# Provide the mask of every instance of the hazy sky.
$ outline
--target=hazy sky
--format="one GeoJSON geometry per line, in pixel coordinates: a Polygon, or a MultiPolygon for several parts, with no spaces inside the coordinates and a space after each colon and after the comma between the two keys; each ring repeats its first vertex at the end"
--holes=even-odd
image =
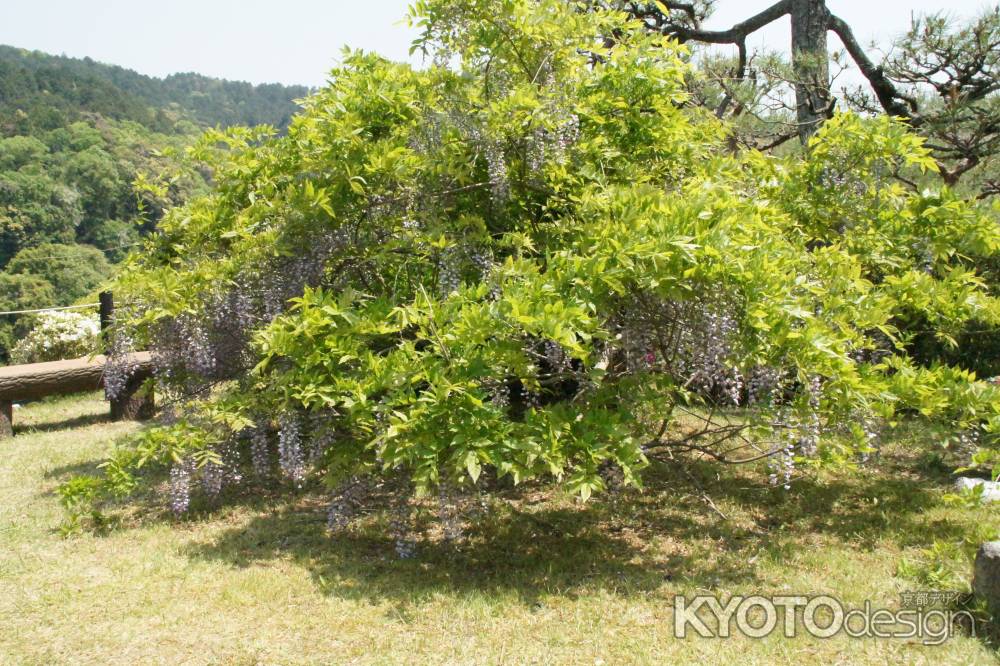
{"type": "MultiPolygon", "coordinates": [[[[182,71],[194,71],[213,76],[256,82],[321,85],[344,45],[376,51],[394,59],[406,60],[413,34],[403,23],[408,0],[206,0],[1,0],[0,43],[78,57],[86,56],[157,76],[182,71]]],[[[973,14],[991,4],[985,0],[907,0],[827,0],[831,9],[852,24],[863,44],[875,39],[883,40],[907,28],[910,13],[946,10],[959,17],[973,14]]],[[[773,0],[718,0],[717,12],[707,27],[727,27],[772,4],[773,0]]],[[[788,19],[754,36],[751,45],[780,47],[788,43],[788,19]]]]}

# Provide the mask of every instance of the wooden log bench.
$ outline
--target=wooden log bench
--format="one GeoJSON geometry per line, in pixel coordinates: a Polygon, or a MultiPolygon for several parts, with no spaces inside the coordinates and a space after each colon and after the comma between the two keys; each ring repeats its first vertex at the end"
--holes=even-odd
{"type": "MultiPolygon", "coordinates": [[[[22,401],[38,399],[43,397],[97,390],[103,387],[106,361],[105,355],[70,360],[2,367],[0,371],[0,439],[13,436],[13,403],[22,401]]],[[[132,364],[135,369],[122,395],[111,402],[111,419],[116,420],[129,420],[151,418],[154,410],[154,399],[151,391],[143,387],[143,383],[152,375],[153,366],[151,355],[147,352],[132,354],[132,364]]]]}

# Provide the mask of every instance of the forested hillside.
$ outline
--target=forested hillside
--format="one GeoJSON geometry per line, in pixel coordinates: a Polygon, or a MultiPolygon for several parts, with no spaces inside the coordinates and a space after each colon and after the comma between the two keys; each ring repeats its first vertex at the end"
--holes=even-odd
{"type": "Polygon", "coordinates": [[[260,85],[215,79],[192,73],[175,74],[163,79],[146,76],[124,68],[98,63],[90,59],[77,59],[0,46],[0,128],[5,136],[56,129],[95,113],[112,120],[137,122],[154,131],[169,133],[190,130],[189,126],[177,124],[183,120],[206,126],[243,124],[248,125],[266,124],[283,127],[297,108],[294,101],[309,92],[305,86],[260,85]]]}
{"type": "MultiPolygon", "coordinates": [[[[208,127],[267,124],[283,129],[297,107],[294,101],[307,95],[308,88],[226,81],[188,73],[157,79],[116,66],[0,46],[0,312],[72,303],[93,291],[143,234],[155,226],[164,207],[181,202],[206,186],[204,174],[188,171],[184,177],[175,177],[182,150],[208,127]],[[140,174],[154,179],[165,174],[163,196],[138,198],[132,184],[140,174]]],[[[0,359],[32,323],[31,318],[0,316],[0,359]]]]}

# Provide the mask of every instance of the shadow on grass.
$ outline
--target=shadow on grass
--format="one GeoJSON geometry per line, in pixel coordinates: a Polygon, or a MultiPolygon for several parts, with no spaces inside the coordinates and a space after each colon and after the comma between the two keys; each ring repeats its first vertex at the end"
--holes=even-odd
{"type": "MultiPolygon", "coordinates": [[[[214,507],[195,497],[190,524],[205,523],[211,535],[183,547],[188,558],[223,562],[237,569],[267,562],[290,561],[309,572],[317,588],[327,595],[391,604],[395,615],[405,619],[410,608],[444,594],[512,598],[529,608],[540,608],[551,595],[567,598],[598,592],[626,598],[660,595],[667,601],[673,594],[710,589],[723,591],[755,589],[773,592],[774,569],[809,548],[836,547],[859,550],[922,547],[938,539],[957,541],[968,533],[969,524],[952,511],[932,519],[925,514],[941,505],[941,494],[952,485],[951,469],[938,458],[926,463],[913,450],[906,455],[887,455],[872,468],[855,473],[798,478],[789,492],[768,486],[763,469],[726,467],[687,458],[653,464],[644,475],[646,490],[596,498],[584,506],[536,488],[501,488],[491,510],[467,522],[464,539],[457,543],[443,542],[430,505],[417,511],[416,532],[420,537],[416,559],[397,560],[389,524],[391,497],[381,496],[354,525],[332,538],[327,529],[323,493],[314,487],[294,496],[277,487],[232,490],[214,507]]],[[[131,499],[132,524],[172,520],[164,506],[165,472],[152,470],[145,492],[131,499]]],[[[46,476],[61,478],[95,471],[100,460],[51,470],[46,476]]]]}
{"type": "MultiPolygon", "coordinates": [[[[597,498],[583,506],[532,487],[502,487],[491,510],[466,523],[465,538],[457,543],[443,542],[430,505],[417,511],[418,556],[411,560],[396,559],[389,521],[390,496],[375,497],[371,512],[333,539],[327,530],[322,492],[316,488],[293,496],[276,487],[226,491],[221,505],[212,507],[196,494],[191,522],[213,523],[224,512],[239,508],[241,518],[230,525],[211,526],[212,537],[186,547],[188,556],[244,567],[260,562],[291,560],[311,573],[316,585],[327,594],[406,604],[428,599],[439,592],[511,594],[530,606],[553,594],[569,597],[598,590],[621,596],[673,593],[678,590],[762,587],[761,561],[779,564],[800,553],[803,547],[816,548],[825,542],[867,551],[888,543],[900,548],[925,545],[937,539],[959,540],[969,528],[957,519],[929,520],[924,512],[940,505],[941,491],[951,484],[950,470],[939,464],[921,464],[912,452],[906,456],[886,456],[874,467],[855,474],[797,478],[790,491],[769,487],[761,468],[726,467],[689,458],[654,463],[643,475],[647,490],[597,498]]],[[[130,499],[131,517],[126,523],[172,520],[164,506],[165,470],[150,469],[141,494],[130,499]]],[[[52,469],[45,477],[59,479],[97,472],[98,460],[52,469]]],[[[108,420],[104,415],[93,414],[34,428],[55,430],[108,420]]]]}
{"type": "Polygon", "coordinates": [[[78,476],[95,476],[101,473],[100,466],[104,460],[91,460],[82,462],[59,466],[53,468],[44,472],[43,477],[47,480],[67,481],[78,476]]]}
{"type": "Polygon", "coordinates": [[[717,467],[704,463],[691,465],[690,469],[701,476],[706,493],[716,501],[737,507],[738,512],[753,515],[758,528],[766,532],[778,531],[792,537],[803,537],[808,534],[824,534],[863,549],[873,549],[884,539],[902,547],[928,543],[935,539],[959,538],[966,530],[960,522],[943,520],[929,523],[923,513],[941,505],[941,492],[949,487],[939,474],[915,473],[913,468],[899,469],[889,461],[877,471],[862,470],[854,477],[817,480],[809,477],[797,479],[789,491],[761,485],[751,479],[739,481],[715,479],[717,467]]]}
{"type": "Polygon", "coordinates": [[[622,596],[645,595],[661,590],[730,588],[762,585],[757,563],[761,556],[779,564],[818,536],[859,549],[873,549],[885,541],[903,548],[940,539],[960,538],[967,528],[955,520],[928,521],[922,513],[940,504],[941,479],[930,473],[897,473],[890,461],[879,470],[822,482],[800,478],[789,492],[761,485],[759,476],[686,459],[687,474],[675,463],[656,464],[646,473],[647,491],[579,505],[567,500],[530,501],[531,490],[503,491],[493,510],[468,523],[464,539],[458,543],[443,542],[428,509],[416,523],[422,535],[414,560],[396,560],[386,512],[374,512],[332,539],[326,528],[324,507],[316,495],[288,498],[272,497],[270,504],[247,498],[259,510],[268,511],[189,549],[189,557],[223,561],[238,568],[264,561],[289,559],[308,570],[325,594],[405,604],[422,601],[440,592],[512,594],[528,605],[538,604],[547,595],[572,596],[597,590],[622,596]],[[709,507],[703,496],[711,497],[727,518],[709,507]]]}
{"type": "Polygon", "coordinates": [[[397,604],[420,603],[440,592],[512,594],[529,606],[539,604],[545,595],[554,594],[572,598],[584,589],[600,587],[621,595],[654,591],[670,573],[667,563],[645,562],[640,547],[623,537],[610,534],[601,527],[599,512],[553,509],[527,514],[504,512],[485,517],[467,528],[464,539],[456,544],[426,538],[420,542],[416,559],[396,560],[393,540],[381,521],[366,521],[364,526],[330,537],[321,511],[305,512],[298,506],[285,506],[268,515],[255,518],[248,525],[230,531],[209,542],[191,547],[191,557],[225,561],[239,567],[266,560],[289,558],[308,569],[323,592],[341,597],[391,601],[397,604]]]}
{"type": "Polygon", "coordinates": [[[109,414],[85,414],[62,420],[22,425],[17,425],[17,415],[15,415],[14,436],[21,436],[39,433],[56,433],[73,430],[73,429],[112,422],[109,414]]]}

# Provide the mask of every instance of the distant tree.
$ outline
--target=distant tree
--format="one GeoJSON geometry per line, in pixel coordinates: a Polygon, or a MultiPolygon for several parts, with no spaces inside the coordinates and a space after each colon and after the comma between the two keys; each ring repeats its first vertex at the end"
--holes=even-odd
{"type": "Polygon", "coordinates": [[[16,136],[0,140],[0,171],[16,171],[28,165],[37,165],[43,161],[49,150],[47,145],[37,138],[28,136],[16,136]]]}
{"type": "Polygon", "coordinates": [[[104,140],[99,130],[87,123],[82,121],[72,123],[64,127],[58,128],[47,133],[43,137],[50,149],[56,152],[80,152],[92,147],[98,147],[104,145],[104,140]]]}
{"type": "Polygon", "coordinates": [[[60,183],[45,173],[31,173],[23,170],[0,172],[0,265],[6,264],[9,259],[23,248],[40,243],[49,242],[65,243],[74,241],[77,227],[84,218],[79,195],[75,190],[60,183]]]}
{"type": "Polygon", "coordinates": [[[72,185],[80,195],[80,202],[84,213],[83,228],[79,231],[85,235],[91,227],[95,226],[106,220],[122,216],[135,211],[135,198],[132,192],[131,182],[135,174],[128,164],[116,159],[101,147],[94,146],[82,151],[70,154],[66,157],[62,171],[65,182],[72,185]]]}
{"type": "Polygon", "coordinates": [[[5,311],[31,309],[48,306],[54,303],[56,297],[53,285],[43,278],[36,275],[14,274],[6,272],[0,272],[0,310],[5,311]]]}
{"type": "Polygon", "coordinates": [[[83,238],[86,243],[102,250],[110,262],[117,263],[124,259],[128,252],[139,243],[140,239],[139,229],[136,224],[116,219],[110,219],[102,221],[91,227],[83,238]]]}
{"type": "Polygon", "coordinates": [[[101,251],[91,246],[67,244],[43,244],[19,252],[10,262],[7,267],[7,272],[12,275],[33,276],[45,279],[55,288],[55,297],[52,302],[44,305],[64,305],[69,304],[93,291],[99,284],[111,275],[111,266],[101,251]]]}
{"type": "Polygon", "coordinates": [[[293,101],[308,94],[308,88],[224,81],[195,74],[179,74],[161,80],[86,59],[82,60],[0,46],[0,270],[21,250],[48,243],[67,245],[90,243],[107,252],[107,258],[119,261],[141,233],[152,232],[164,211],[205,190],[210,173],[183,167],[183,151],[207,128],[234,124],[271,125],[281,132],[298,106],[293,101]]]}
{"type": "MultiPolygon", "coordinates": [[[[0,272],[0,311],[7,312],[33,309],[50,306],[56,299],[56,291],[50,282],[36,275],[14,274],[0,272]]],[[[0,315],[0,359],[7,360],[9,351],[17,341],[29,332],[33,320],[29,317],[14,315],[0,315]]]]}

